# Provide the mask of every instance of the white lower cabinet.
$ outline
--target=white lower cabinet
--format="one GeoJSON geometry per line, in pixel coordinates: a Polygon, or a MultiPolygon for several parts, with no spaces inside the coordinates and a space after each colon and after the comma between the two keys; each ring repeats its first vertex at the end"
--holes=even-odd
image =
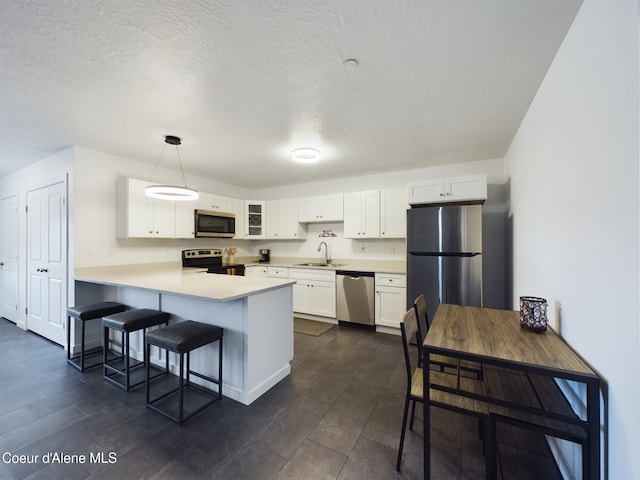
{"type": "Polygon", "coordinates": [[[266,266],[250,265],[245,267],[245,276],[250,277],[257,277],[268,278],[268,267],[266,266]]]}
{"type": "Polygon", "coordinates": [[[287,278],[289,277],[288,268],[286,267],[269,266],[268,268],[267,266],[267,275],[268,277],[279,278],[287,278]]]}
{"type": "Polygon", "coordinates": [[[333,318],[336,318],[336,292],[335,271],[331,270],[307,269],[289,268],[288,274],[290,279],[295,279],[298,281],[293,286],[293,306],[294,312],[333,318]]]}
{"type": "Polygon", "coordinates": [[[375,322],[376,326],[400,328],[400,324],[406,311],[406,275],[400,274],[391,274],[375,273],[375,322]]]}

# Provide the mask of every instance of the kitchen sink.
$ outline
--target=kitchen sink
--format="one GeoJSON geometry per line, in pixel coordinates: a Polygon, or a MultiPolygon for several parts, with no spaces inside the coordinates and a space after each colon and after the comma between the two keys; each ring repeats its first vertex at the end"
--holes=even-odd
{"type": "Polygon", "coordinates": [[[324,267],[338,267],[342,265],[343,264],[327,263],[312,262],[308,262],[306,263],[294,264],[297,266],[305,266],[324,267]]]}

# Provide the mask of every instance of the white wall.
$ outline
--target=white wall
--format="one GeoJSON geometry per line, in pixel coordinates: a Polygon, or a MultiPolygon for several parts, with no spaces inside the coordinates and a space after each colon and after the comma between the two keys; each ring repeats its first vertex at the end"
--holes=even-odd
{"type": "Polygon", "coordinates": [[[505,158],[510,185],[513,235],[514,303],[521,294],[547,297],[551,306],[550,319],[569,343],[609,381],[609,479],[640,479],[640,426],[639,274],[638,65],[638,0],[585,0],[526,116],[505,158]]]}
{"type": "MultiPolygon", "coordinates": [[[[77,180],[73,189],[76,197],[75,210],[75,259],[76,267],[149,262],[179,261],[181,250],[187,248],[223,248],[236,245],[239,249],[237,256],[257,257],[259,248],[271,248],[273,256],[287,256],[311,258],[319,257],[325,254],[317,252],[318,243],[323,239],[329,244],[330,254],[333,258],[378,259],[403,261],[406,257],[405,239],[388,240],[384,239],[354,240],[344,239],[343,223],[315,225],[309,224],[307,241],[259,241],[220,239],[177,240],[161,239],[115,239],[115,180],[119,176],[147,179],[151,172],[151,165],[83,148],[75,147],[75,173],[77,180]],[[317,234],[328,227],[338,234],[337,238],[320,239],[317,234]]],[[[243,199],[266,200],[280,198],[291,198],[330,193],[403,186],[410,180],[475,173],[487,173],[489,180],[495,183],[504,183],[504,171],[502,159],[460,164],[348,178],[327,182],[319,182],[255,191],[204,179],[187,177],[187,184],[200,190],[243,199]]],[[[175,176],[180,174],[164,169],[154,175],[154,181],[175,183],[175,176]]]]}
{"type": "MultiPolygon", "coordinates": [[[[167,239],[115,239],[115,193],[116,177],[121,176],[148,180],[152,170],[152,165],[75,146],[75,160],[74,164],[76,179],[74,190],[76,198],[75,207],[75,237],[76,243],[74,251],[76,267],[136,263],[172,261],[180,261],[181,249],[217,246],[214,240],[208,239],[189,240],[167,239]]],[[[186,181],[189,186],[200,190],[243,199],[248,195],[248,190],[199,177],[191,177],[187,176],[186,181]]],[[[174,183],[181,173],[159,168],[153,177],[153,181],[174,183]]]]}
{"type": "Polygon", "coordinates": [[[383,188],[404,187],[407,182],[416,180],[452,176],[486,173],[489,184],[503,184],[505,179],[504,174],[503,159],[478,160],[478,161],[399,171],[373,174],[365,174],[355,177],[346,177],[330,181],[312,182],[254,191],[254,195],[259,199],[276,199],[358,191],[383,188]]]}
{"type": "MultiPolygon", "coordinates": [[[[27,294],[26,290],[27,278],[26,264],[27,256],[27,215],[25,210],[28,192],[64,181],[68,186],[68,202],[70,219],[73,215],[73,193],[70,187],[73,183],[73,149],[67,149],[30,165],[19,171],[0,178],[2,197],[17,196],[18,205],[18,318],[11,320],[16,322],[21,328],[26,328],[26,320],[25,309],[27,305],[27,294]]],[[[69,254],[68,269],[69,273],[73,271],[73,257],[69,254]]],[[[69,238],[69,251],[73,251],[73,239],[70,233],[69,238]]]]}

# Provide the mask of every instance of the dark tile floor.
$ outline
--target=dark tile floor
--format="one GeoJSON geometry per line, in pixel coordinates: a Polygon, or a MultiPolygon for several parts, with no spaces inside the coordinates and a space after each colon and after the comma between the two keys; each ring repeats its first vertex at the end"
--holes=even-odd
{"type": "MultiPolygon", "coordinates": [[[[249,407],[224,398],[181,427],[144,406],[144,387],[127,393],[102,380],[100,368],[83,374],[67,365],[63,349],[0,318],[0,455],[0,479],[229,479],[238,480],[417,479],[422,478],[422,422],[417,420],[414,432],[407,432],[402,474],[396,474],[395,467],[404,398],[405,376],[400,338],[346,327],[336,327],[319,337],[295,334],[295,354],[291,375],[249,407]]],[[[484,458],[475,420],[433,408],[432,435],[434,445],[432,475],[434,479],[484,479],[484,458]]]]}

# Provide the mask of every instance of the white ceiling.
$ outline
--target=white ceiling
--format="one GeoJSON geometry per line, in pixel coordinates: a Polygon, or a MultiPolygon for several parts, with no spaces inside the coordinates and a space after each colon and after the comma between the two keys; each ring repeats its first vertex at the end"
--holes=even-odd
{"type": "MultiPolygon", "coordinates": [[[[580,5],[581,0],[186,0],[28,0],[16,2],[3,1],[0,8],[0,176],[75,144],[152,164],[158,159],[166,133],[183,137],[181,154],[187,176],[198,175],[248,188],[260,188],[363,174],[503,157],[580,5]],[[288,152],[303,145],[321,149],[323,162],[307,166],[291,164],[288,152]],[[357,58],[358,68],[345,67],[344,60],[357,58]]],[[[174,153],[162,156],[162,166],[177,166],[174,153]]]]}

